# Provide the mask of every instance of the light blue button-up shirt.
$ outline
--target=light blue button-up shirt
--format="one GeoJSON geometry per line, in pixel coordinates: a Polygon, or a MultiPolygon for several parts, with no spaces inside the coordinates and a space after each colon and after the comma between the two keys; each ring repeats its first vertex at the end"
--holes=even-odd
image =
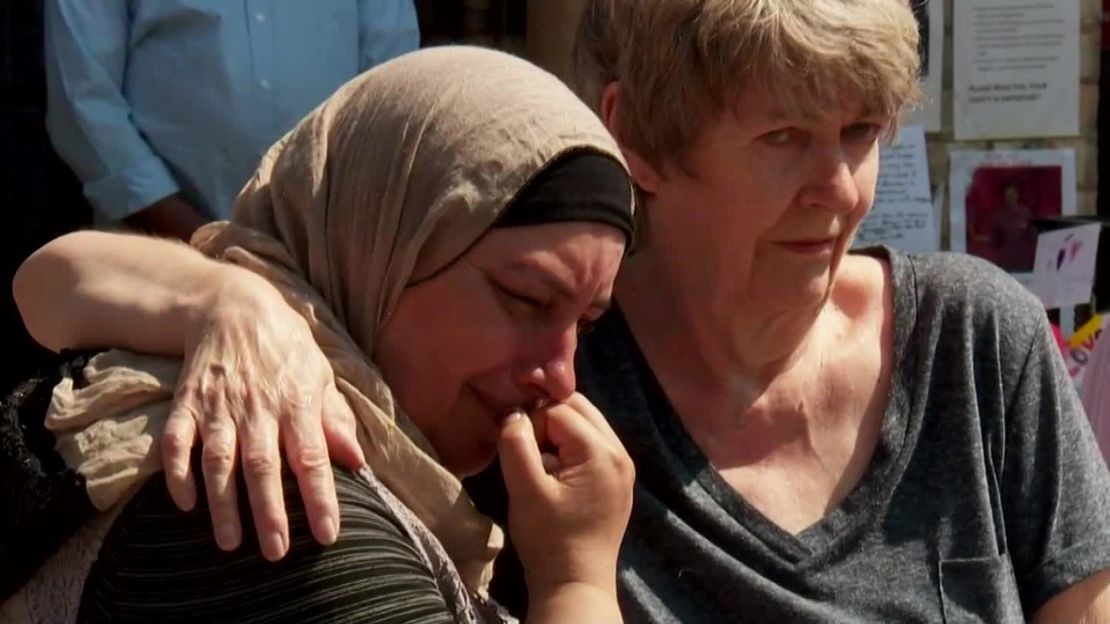
{"type": "Polygon", "coordinates": [[[346,81],[374,65],[417,48],[420,40],[413,0],[47,0],[46,7],[47,128],[55,148],[83,182],[85,194],[101,216],[115,221],[145,208],[178,191],[212,218],[227,218],[238,193],[269,146],[346,81]]]}

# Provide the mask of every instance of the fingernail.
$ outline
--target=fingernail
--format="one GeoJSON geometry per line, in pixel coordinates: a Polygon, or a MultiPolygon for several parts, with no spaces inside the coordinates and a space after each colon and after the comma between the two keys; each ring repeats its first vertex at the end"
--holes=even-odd
{"type": "Polygon", "coordinates": [[[546,473],[550,475],[559,470],[561,463],[557,456],[547,453],[542,453],[541,456],[542,465],[546,473]]]}
{"type": "Polygon", "coordinates": [[[226,550],[235,550],[239,545],[239,533],[236,527],[232,524],[228,523],[224,523],[219,525],[217,529],[217,542],[221,549],[226,550]]]}
{"type": "Polygon", "coordinates": [[[322,532],[321,536],[322,540],[327,546],[335,543],[338,537],[338,520],[332,517],[325,517],[322,521],[322,532]]]}
{"type": "Polygon", "coordinates": [[[518,409],[514,409],[505,415],[504,419],[504,423],[507,424],[517,421],[525,417],[524,411],[518,409]]]}
{"type": "Polygon", "coordinates": [[[271,561],[275,561],[283,557],[286,552],[286,546],[284,538],[278,533],[274,532],[267,535],[263,538],[263,543],[262,548],[264,557],[271,561]]]}

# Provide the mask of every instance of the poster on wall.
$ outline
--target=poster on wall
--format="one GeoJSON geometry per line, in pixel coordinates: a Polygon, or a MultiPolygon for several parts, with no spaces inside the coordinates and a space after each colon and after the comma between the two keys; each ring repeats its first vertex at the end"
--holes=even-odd
{"type": "Polygon", "coordinates": [[[1103,227],[1099,222],[1044,232],[1038,237],[1034,273],[1031,289],[1041,300],[1046,309],[1086,304],[1091,301],[1094,282],[1100,234],[1103,227]]]}
{"type": "Polygon", "coordinates": [[[957,139],[984,139],[1069,136],[1079,135],[1079,2],[1075,0],[1038,0],[1034,2],[1015,2],[1011,0],[960,0],[954,4],[954,57],[962,61],[954,64],[953,95],[955,134],[957,139]]]}
{"type": "Polygon", "coordinates": [[[940,132],[942,123],[941,112],[943,81],[942,77],[944,64],[944,0],[911,0],[915,17],[917,18],[919,35],[919,52],[921,59],[921,78],[923,97],[922,105],[909,112],[906,124],[923,126],[926,132],[940,132]]]}
{"type": "Polygon", "coordinates": [[[860,226],[854,243],[856,247],[883,244],[908,252],[930,252],[939,250],[939,238],[933,200],[931,196],[924,130],[921,126],[906,126],[901,129],[897,142],[881,149],[878,180],[872,209],[860,226]]]}
{"type": "Polygon", "coordinates": [[[1038,238],[1038,232],[1032,221],[1038,218],[1071,215],[1077,213],[1075,154],[1073,149],[1047,149],[1041,150],[985,151],[951,151],[950,156],[951,171],[949,183],[951,206],[950,218],[952,250],[971,254],[987,259],[1014,275],[1027,286],[1031,284],[1038,238]]]}

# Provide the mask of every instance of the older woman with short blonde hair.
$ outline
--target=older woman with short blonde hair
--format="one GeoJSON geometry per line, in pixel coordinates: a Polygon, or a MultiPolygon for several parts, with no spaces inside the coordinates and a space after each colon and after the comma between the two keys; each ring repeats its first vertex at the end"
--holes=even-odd
{"type": "Polygon", "coordinates": [[[1110,482],[1037,300],[999,269],[967,256],[906,254],[886,247],[848,251],[875,197],[879,143],[895,129],[900,111],[918,97],[917,28],[906,0],[593,0],[587,9],[577,47],[580,89],[619,141],[641,192],[644,233],[640,252],[625,263],[616,293],[619,305],[583,344],[578,359],[579,388],[606,413],[638,466],[636,504],[622,551],[622,607],[630,620],[659,622],[1034,621],[1053,622],[1110,621],[1110,482]]]}

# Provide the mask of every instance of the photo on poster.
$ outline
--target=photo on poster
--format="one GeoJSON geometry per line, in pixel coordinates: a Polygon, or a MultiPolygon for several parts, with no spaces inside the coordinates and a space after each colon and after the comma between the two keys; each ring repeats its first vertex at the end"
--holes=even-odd
{"type": "Polygon", "coordinates": [[[909,112],[905,124],[923,126],[926,132],[940,132],[942,123],[941,112],[943,78],[944,14],[944,0],[911,0],[914,15],[917,20],[919,36],[920,73],[923,96],[921,104],[909,112]]]}
{"type": "Polygon", "coordinates": [[[966,227],[966,248],[968,253],[990,260],[1008,272],[1023,273],[1033,270],[1038,233],[1032,222],[1038,218],[1062,216],[1062,172],[1060,166],[1040,166],[1006,167],[983,166],[976,169],[965,195],[966,227]]]}
{"type": "Polygon", "coordinates": [[[1034,224],[1035,219],[1076,214],[1074,150],[1022,150],[988,152],[954,151],[951,155],[951,241],[953,250],[964,252],[989,260],[1027,283],[1031,280],[1037,246],[1038,231],[1034,224]]]}

